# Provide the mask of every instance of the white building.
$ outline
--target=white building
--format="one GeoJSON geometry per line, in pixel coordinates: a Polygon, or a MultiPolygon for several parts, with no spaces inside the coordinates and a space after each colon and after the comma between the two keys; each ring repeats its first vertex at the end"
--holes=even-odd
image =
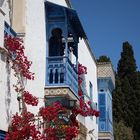
{"type": "MultiPolygon", "coordinates": [[[[97,70],[96,61],[94,56],[89,45],[88,41],[86,40],[81,39],[79,42],[79,62],[85,66],[87,67],[87,74],[85,76],[85,93],[87,92],[87,97],[86,95],[87,100],[92,100],[92,101],[95,105],[95,107],[94,108],[98,110],[97,106],[98,102],[97,84],[97,70]]],[[[82,120],[82,124],[84,122],[85,125],[88,130],[87,131],[87,140],[92,140],[90,139],[97,140],[98,138],[98,118],[94,117],[87,117],[82,120]]],[[[81,120],[80,117],[79,120],[81,120]]]]}
{"type": "MultiPolygon", "coordinates": [[[[39,106],[35,107],[28,106],[29,110],[35,114],[40,107],[45,105],[42,98],[54,95],[59,97],[61,92],[64,95],[68,95],[72,99],[78,100],[77,94],[78,90],[77,76],[72,67],[71,63],[65,63],[69,59],[65,59],[69,54],[69,45],[78,45],[74,47],[75,51],[76,59],[78,65],[78,61],[83,65],[87,67],[87,75],[85,75],[85,82],[84,87],[86,94],[86,98],[91,100],[95,103],[96,107],[98,103],[97,82],[97,68],[95,59],[93,54],[91,50],[82,26],[78,17],[75,10],[70,9],[70,2],[67,0],[49,0],[44,2],[44,0],[5,0],[0,2],[0,46],[3,47],[4,29],[4,25],[5,21],[11,26],[18,35],[24,39],[25,52],[28,57],[33,63],[31,69],[35,74],[35,80],[30,82],[29,80],[26,84],[26,89],[30,91],[35,96],[39,97],[39,106]],[[66,73],[67,73],[65,78],[64,73],[64,67],[57,63],[58,69],[56,69],[52,64],[53,70],[51,67],[49,55],[53,56],[52,55],[49,46],[51,43],[50,39],[52,35],[52,31],[56,31],[58,28],[62,29],[62,43],[65,44],[65,51],[63,55],[64,58],[62,62],[67,65],[66,73]],[[55,10],[58,8],[59,13],[55,14],[54,19],[49,15],[52,12],[49,8],[53,5],[55,10]],[[61,75],[58,79],[56,79],[49,77],[49,73],[61,75]],[[60,18],[61,14],[62,14],[63,18],[60,18]],[[56,20],[58,20],[57,23],[61,24],[56,24],[56,20]],[[62,11],[67,11],[63,13],[61,13],[62,11]],[[49,20],[51,18],[54,20],[49,20]],[[63,15],[67,13],[67,15],[63,15]]],[[[3,60],[3,55],[1,50],[0,59],[0,96],[1,100],[0,105],[0,110],[1,114],[0,121],[0,127],[1,133],[8,131],[8,126],[10,122],[11,115],[19,111],[17,96],[12,87],[15,81],[11,70],[8,66],[7,62],[3,60]]],[[[80,122],[80,134],[78,139],[83,140],[98,140],[98,120],[94,117],[86,117],[78,116],[77,118],[80,122]]],[[[62,59],[58,57],[57,60],[62,60],[62,59]]]]}

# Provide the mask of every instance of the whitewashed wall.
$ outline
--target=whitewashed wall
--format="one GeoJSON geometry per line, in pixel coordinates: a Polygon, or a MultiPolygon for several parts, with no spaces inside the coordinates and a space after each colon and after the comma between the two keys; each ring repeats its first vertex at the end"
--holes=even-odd
{"type": "Polygon", "coordinates": [[[9,24],[10,24],[9,11],[10,11],[9,6],[8,0],[4,0],[2,7],[1,7],[4,13],[5,13],[4,20],[9,24]]]}
{"type": "MultiPolygon", "coordinates": [[[[83,39],[82,38],[79,42],[78,46],[79,62],[83,65],[87,67],[87,73],[85,77],[86,89],[88,93],[87,93],[89,96],[89,82],[91,82],[93,86],[93,102],[94,102],[98,103],[98,99],[97,86],[97,69],[96,64],[87,45],[83,39]]],[[[85,124],[88,129],[88,131],[95,129],[93,132],[93,136],[92,134],[88,134],[87,136],[87,140],[90,140],[91,138],[92,136],[92,138],[97,140],[98,138],[98,124],[96,124],[96,117],[93,117],[93,121],[90,117],[86,117],[85,122],[85,124]]],[[[83,118],[81,116],[81,119],[83,123],[83,118]]]]}
{"type": "MultiPolygon", "coordinates": [[[[0,47],[3,47],[3,42],[4,40],[3,41],[4,35],[4,17],[3,13],[4,15],[3,11],[0,11],[0,47]]],[[[1,10],[2,10],[2,9],[1,8],[1,10]]]]}
{"type": "Polygon", "coordinates": [[[66,1],[64,0],[47,0],[47,1],[60,5],[67,7],[66,1]]]}
{"type": "Polygon", "coordinates": [[[7,1],[5,0],[3,3],[2,7],[0,7],[0,46],[3,47],[3,43],[4,39],[3,40],[4,36],[4,21],[5,21],[10,24],[9,13],[9,6],[7,1]]]}
{"type": "Polygon", "coordinates": [[[28,57],[33,63],[31,69],[31,71],[35,73],[35,80],[33,81],[27,81],[26,89],[32,93],[34,95],[40,98],[40,99],[39,98],[39,103],[38,107],[35,107],[29,106],[29,110],[35,113],[36,113],[39,107],[44,105],[43,99],[41,99],[42,98],[44,98],[45,76],[46,66],[46,37],[45,20],[44,1],[45,0],[34,0],[34,2],[31,0],[26,0],[26,21],[25,30],[26,28],[25,35],[25,46],[26,54],[28,57]]]}
{"type": "MultiPolygon", "coordinates": [[[[6,131],[7,131],[8,127],[12,114],[14,114],[17,110],[18,112],[18,107],[17,96],[14,90],[13,89],[13,84],[16,82],[14,76],[13,77],[13,72],[10,67],[10,65],[6,62],[5,55],[0,54],[0,115],[1,113],[0,120],[0,129],[6,131]]],[[[5,0],[2,7],[1,8],[4,14],[0,13],[0,46],[3,47],[4,37],[4,23],[5,21],[10,24],[9,13],[9,6],[7,1],[5,0]]]]}

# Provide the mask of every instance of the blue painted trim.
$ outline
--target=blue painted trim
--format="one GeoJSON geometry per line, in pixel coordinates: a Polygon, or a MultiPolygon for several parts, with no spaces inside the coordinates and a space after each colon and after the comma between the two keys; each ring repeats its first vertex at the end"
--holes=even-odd
{"type": "Polygon", "coordinates": [[[6,21],[4,24],[4,34],[7,35],[5,34],[10,35],[13,37],[16,37],[18,35],[16,33],[6,21]]]}
{"type": "Polygon", "coordinates": [[[99,108],[103,106],[106,112],[105,118],[104,119],[100,119],[99,117],[99,132],[109,132],[113,134],[113,126],[112,111],[112,94],[111,94],[109,89],[104,89],[104,91],[100,92],[100,91],[99,89],[98,98],[98,102],[99,108]],[[101,95],[105,95],[105,104],[104,102],[105,106],[101,104],[100,103],[100,97],[101,95]],[[104,125],[104,129],[102,128],[104,125]]]}
{"type": "Polygon", "coordinates": [[[6,136],[6,132],[2,130],[0,130],[0,140],[4,140],[6,136]]]}
{"type": "Polygon", "coordinates": [[[74,28],[78,36],[78,37],[82,37],[86,39],[87,37],[85,33],[81,23],[78,16],[76,11],[72,9],[59,5],[46,1],[45,4],[46,13],[48,13],[47,16],[50,18],[48,19],[52,19],[58,17],[64,18],[65,16],[66,14],[66,16],[74,28]],[[50,15],[49,11],[50,12],[54,12],[55,14],[50,15]],[[49,17],[48,15],[49,14],[49,17]]]}

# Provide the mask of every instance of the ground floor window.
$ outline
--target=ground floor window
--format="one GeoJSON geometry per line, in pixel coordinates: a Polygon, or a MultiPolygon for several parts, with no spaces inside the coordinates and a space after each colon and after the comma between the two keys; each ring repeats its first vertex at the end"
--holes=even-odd
{"type": "Polygon", "coordinates": [[[6,132],[1,130],[0,131],[0,140],[4,140],[6,136],[6,132]]]}

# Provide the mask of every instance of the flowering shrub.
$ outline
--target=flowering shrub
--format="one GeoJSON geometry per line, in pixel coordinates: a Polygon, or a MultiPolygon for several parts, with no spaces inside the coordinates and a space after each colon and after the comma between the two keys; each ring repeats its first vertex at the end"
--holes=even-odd
{"type": "Polygon", "coordinates": [[[26,112],[22,113],[21,115],[19,115],[16,113],[17,114],[13,116],[11,124],[9,128],[9,132],[6,136],[6,139],[4,140],[23,140],[27,139],[40,140],[40,133],[37,129],[35,125],[35,121],[34,116],[32,113],[28,112],[26,112]]]}
{"type": "Polygon", "coordinates": [[[46,133],[45,132],[46,138],[50,139],[52,138],[59,139],[60,137],[63,138],[67,138],[67,140],[71,140],[73,138],[77,136],[78,132],[78,127],[74,125],[76,124],[69,123],[71,124],[70,126],[68,121],[67,123],[60,117],[65,115],[67,114],[67,110],[63,107],[62,106],[60,103],[56,102],[51,105],[46,107],[44,107],[40,108],[39,114],[42,116],[44,121],[45,121],[46,125],[46,129],[44,130],[46,133]]]}
{"type": "Polygon", "coordinates": [[[80,104],[78,108],[74,108],[68,118],[68,121],[64,120],[61,116],[67,116],[67,111],[60,103],[56,102],[49,106],[40,108],[38,113],[36,116],[26,110],[26,104],[34,106],[38,106],[38,98],[34,96],[28,91],[25,90],[25,87],[22,80],[23,77],[27,79],[28,80],[34,80],[34,73],[30,72],[30,69],[32,62],[28,60],[24,53],[25,48],[24,48],[22,40],[18,38],[9,36],[5,36],[5,45],[7,57],[7,62],[11,64],[11,68],[15,71],[14,75],[17,79],[17,83],[13,86],[18,95],[20,95],[19,101],[22,100],[22,110],[20,114],[16,113],[12,118],[8,133],[5,140],[59,140],[60,138],[64,138],[67,140],[71,140],[76,137],[77,137],[78,133],[79,126],[77,121],[76,118],[78,114],[79,114],[86,117],[87,116],[94,116],[98,117],[99,116],[99,112],[90,108],[91,102],[92,101],[88,101],[88,103],[85,103],[83,99],[83,93],[81,89],[81,84],[83,80],[81,76],[82,75],[87,73],[87,68],[83,66],[80,63],[78,66],[78,74],[79,92],[78,92],[80,104]],[[39,128],[42,128],[43,132],[39,131],[39,128]]]}
{"type": "Polygon", "coordinates": [[[63,107],[62,106],[60,103],[56,102],[54,102],[51,106],[45,107],[40,108],[39,113],[43,118],[44,120],[48,121],[48,122],[52,120],[56,120],[56,118],[57,118],[59,113],[67,112],[65,111],[67,110],[63,107]]]}
{"type": "Polygon", "coordinates": [[[87,74],[87,68],[81,64],[79,64],[78,67],[78,84],[79,88],[78,92],[80,104],[80,107],[79,108],[75,108],[73,111],[73,115],[74,113],[76,117],[78,114],[79,114],[85,117],[88,116],[94,116],[98,117],[100,113],[98,112],[100,111],[95,110],[90,107],[91,105],[91,101],[88,101],[86,104],[83,98],[83,94],[84,95],[82,90],[81,87],[82,81],[83,83],[82,75],[87,74]]]}

